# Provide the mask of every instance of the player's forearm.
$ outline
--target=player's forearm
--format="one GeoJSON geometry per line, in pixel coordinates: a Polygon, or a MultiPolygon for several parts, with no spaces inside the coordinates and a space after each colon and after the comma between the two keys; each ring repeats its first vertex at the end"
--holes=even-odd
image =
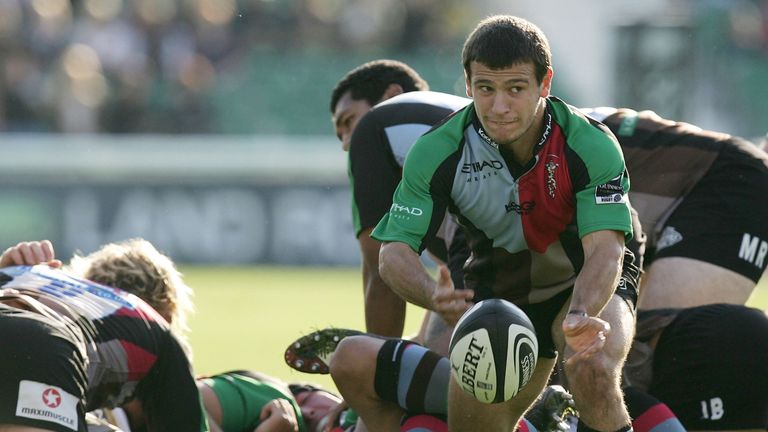
{"type": "Polygon", "coordinates": [[[432,295],[436,288],[436,282],[425,270],[417,254],[404,243],[395,242],[382,245],[379,262],[379,272],[385,283],[401,297],[410,303],[432,310],[432,295]]]}
{"type": "Polygon", "coordinates": [[[570,309],[572,311],[583,311],[592,316],[597,316],[607,304],[615,290],[619,274],[617,262],[612,263],[608,261],[603,261],[599,264],[596,263],[588,268],[586,263],[575,283],[570,309]]]}
{"type": "Polygon", "coordinates": [[[366,330],[371,333],[389,337],[401,337],[404,328],[405,314],[405,301],[382,280],[379,273],[379,255],[381,243],[370,237],[371,229],[363,230],[358,238],[363,260],[363,274],[364,298],[366,330]]]}
{"type": "Polygon", "coordinates": [[[367,332],[388,337],[402,337],[404,328],[406,305],[404,300],[386,284],[379,274],[378,269],[364,267],[363,275],[364,283],[365,322],[367,332]]]}
{"type": "Polygon", "coordinates": [[[585,262],[575,282],[573,294],[570,306],[570,311],[582,311],[591,316],[597,316],[608,302],[615,291],[621,271],[623,255],[623,245],[610,243],[601,245],[585,255],[585,262]]]}

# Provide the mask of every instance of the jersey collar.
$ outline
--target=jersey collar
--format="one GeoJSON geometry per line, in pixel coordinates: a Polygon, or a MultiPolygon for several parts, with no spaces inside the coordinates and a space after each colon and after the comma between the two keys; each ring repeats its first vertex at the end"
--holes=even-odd
{"type": "Polygon", "coordinates": [[[553,112],[548,100],[546,102],[545,110],[543,118],[544,125],[541,136],[538,142],[533,149],[533,154],[535,155],[543,148],[550,136],[552,132],[553,126],[553,112]]]}
{"type": "Polygon", "coordinates": [[[499,150],[499,145],[493,140],[490,137],[485,131],[480,121],[476,111],[472,103],[472,114],[471,119],[472,125],[479,137],[487,144],[499,150]]]}
{"type": "MultiPolygon", "coordinates": [[[[541,137],[537,143],[533,148],[533,155],[535,156],[544,146],[551,134],[553,126],[553,112],[548,100],[547,100],[545,105],[544,122],[544,126],[541,137]]],[[[487,144],[499,150],[499,145],[495,141],[491,139],[485,131],[473,106],[472,107],[472,125],[480,138],[487,144]]]]}

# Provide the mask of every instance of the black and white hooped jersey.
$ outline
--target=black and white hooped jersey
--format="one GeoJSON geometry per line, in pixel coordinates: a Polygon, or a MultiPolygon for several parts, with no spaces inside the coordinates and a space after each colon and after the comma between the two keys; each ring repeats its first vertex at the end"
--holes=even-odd
{"type": "Polygon", "coordinates": [[[351,139],[349,151],[348,170],[353,197],[353,220],[356,237],[363,229],[373,228],[390,209],[393,195],[402,175],[402,167],[407,153],[418,138],[449,115],[471,103],[470,99],[443,93],[428,91],[414,91],[395,96],[377,105],[359,121],[351,139]]]}

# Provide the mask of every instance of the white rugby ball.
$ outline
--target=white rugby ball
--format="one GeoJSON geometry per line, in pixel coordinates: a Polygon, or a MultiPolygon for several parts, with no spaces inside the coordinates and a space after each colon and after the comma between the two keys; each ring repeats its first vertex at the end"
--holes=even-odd
{"type": "Polygon", "coordinates": [[[536,366],[538,355],[538,342],[533,324],[524,312],[513,303],[500,299],[487,299],[479,302],[466,312],[457,323],[451,338],[449,355],[453,373],[460,387],[479,401],[485,403],[499,403],[511,399],[530,381],[536,366]]]}

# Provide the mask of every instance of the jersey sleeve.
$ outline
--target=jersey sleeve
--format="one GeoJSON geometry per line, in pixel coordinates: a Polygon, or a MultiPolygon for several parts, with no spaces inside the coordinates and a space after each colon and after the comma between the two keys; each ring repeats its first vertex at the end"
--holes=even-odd
{"type": "Polygon", "coordinates": [[[348,163],[348,171],[349,179],[352,190],[352,217],[356,237],[365,229],[375,227],[379,221],[388,211],[392,204],[392,198],[400,180],[401,172],[401,167],[396,161],[391,151],[386,134],[376,126],[376,121],[373,115],[366,115],[360,121],[351,139],[348,163]]]}
{"type": "Polygon", "coordinates": [[[577,206],[577,216],[579,236],[583,237],[592,232],[603,230],[612,230],[624,232],[627,239],[631,238],[633,233],[627,194],[629,190],[629,180],[626,169],[622,167],[615,167],[607,172],[596,173],[592,181],[583,189],[576,193],[577,206]]]}
{"type": "Polygon", "coordinates": [[[140,382],[137,394],[141,401],[143,409],[147,419],[147,431],[168,431],[172,430],[197,431],[209,431],[207,421],[203,413],[202,401],[198,392],[191,366],[180,343],[169,331],[155,364],[148,375],[140,382]]]}
{"type": "Polygon", "coordinates": [[[371,235],[375,240],[391,242],[402,242],[410,246],[415,252],[420,253],[432,241],[442,222],[449,202],[458,156],[455,148],[460,139],[446,137],[441,133],[432,133],[424,136],[417,141],[408,153],[403,170],[403,175],[400,183],[396,190],[391,207],[376,227],[371,235]]]}
{"type": "Polygon", "coordinates": [[[571,174],[574,178],[574,185],[579,236],[583,237],[590,233],[601,230],[613,230],[625,233],[625,238],[630,239],[633,234],[628,194],[630,183],[621,149],[615,138],[607,128],[600,124],[591,122],[582,116],[571,114],[568,126],[568,142],[573,153],[569,156],[575,159],[568,163],[575,170],[571,174]]]}

